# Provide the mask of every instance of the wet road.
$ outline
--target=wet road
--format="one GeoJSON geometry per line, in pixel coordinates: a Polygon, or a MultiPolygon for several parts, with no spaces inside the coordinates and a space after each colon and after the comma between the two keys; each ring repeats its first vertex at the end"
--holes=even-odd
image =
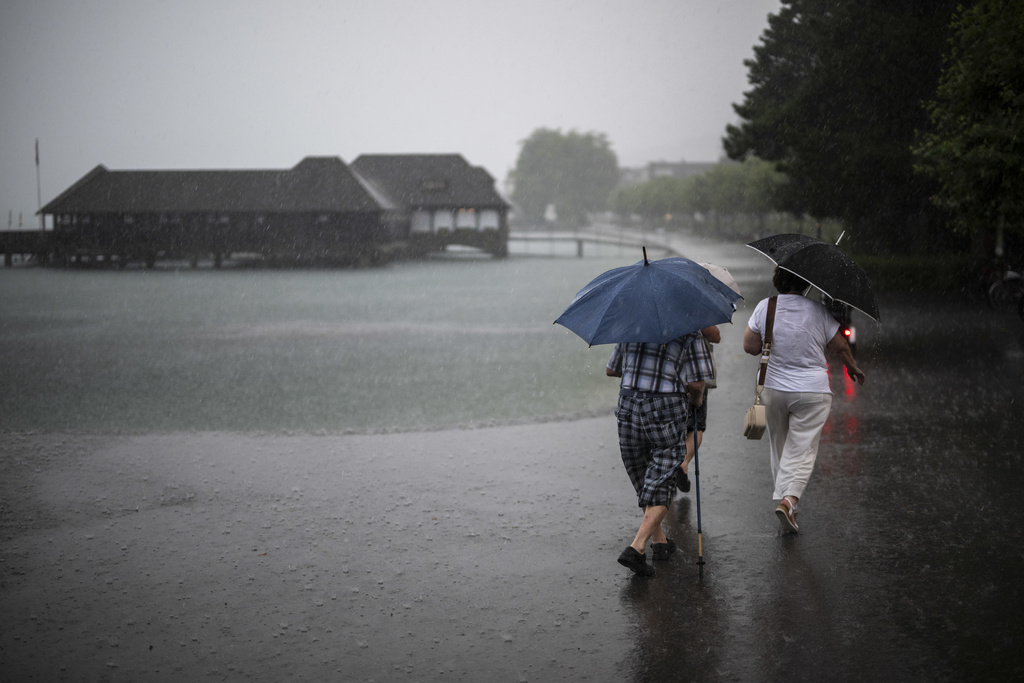
{"type": "MultiPolygon", "coordinates": [[[[735,408],[751,402],[754,359],[743,358],[740,348],[743,327],[756,301],[771,294],[764,265],[728,250],[706,256],[727,260],[748,298],[731,326],[725,326],[719,357],[730,354],[719,389],[711,392],[709,426],[702,452],[701,480],[705,564],[703,581],[670,579],[696,569],[677,565],[651,582],[636,580],[622,589],[622,601],[635,612],[638,643],[630,674],[634,680],[664,680],[690,670],[693,680],[1011,680],[1024,676],[1021,578],[1024,574],[1024,472],[1024,325],[1018,320],[939,295],[881,295],[882,326],[858,317],[858,361],[869,377],[866,385],[856,386],[840,367],[832,368],[833,405],[810,486],[801,501],[800,535],[779,535],[771,501],[766,443],[738,437],[742,413],[735,408]]],[[[696,554],[693,493],[670,513],[671,536],[688,539],[688,558],[696,554]]]]}

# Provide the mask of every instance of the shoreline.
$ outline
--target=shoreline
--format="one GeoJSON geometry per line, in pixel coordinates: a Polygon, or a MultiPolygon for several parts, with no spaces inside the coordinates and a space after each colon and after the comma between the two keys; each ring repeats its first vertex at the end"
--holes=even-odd
{"type": "Polygon", "coordinates": [[[523,426],[538,424],[576,422],[595,418],[614,417],[614,404],[607,409],[580,411],[551,415],[504,419],[500,418],[470,423],[456,423],[437,425],[417,425],[382,428],[338,430],[320,429],[315,430],[285,429],[273,431],[267,430],[226,430],[222,429],[198,430],[145,430],[135,431],[99,430],[28,430],[0,429],[0,438],[8,437],[58,435],[68,436],[119,437],[170,436],[175,435],[184,436],[210,434],[261,437],[290,436],[297,437],[326,437],[365,436],[452,431],[469,431],[493,428],[523,426]]]}

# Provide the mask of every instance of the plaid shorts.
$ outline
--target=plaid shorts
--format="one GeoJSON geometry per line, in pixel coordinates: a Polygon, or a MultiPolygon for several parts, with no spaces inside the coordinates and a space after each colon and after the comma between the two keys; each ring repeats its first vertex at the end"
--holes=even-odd
{"type": "Polygon", "coordinates": [[[686,401],[682,396],[663,397],[657,396],[637,397],[620,395],[616,412],[621,457],[630,480],[638,494],[638,504],[641,508],[651,505],[670,506],[675,490],[674,476],[676,468],[683,462],[685,454],[686,417],[686,401]]]}

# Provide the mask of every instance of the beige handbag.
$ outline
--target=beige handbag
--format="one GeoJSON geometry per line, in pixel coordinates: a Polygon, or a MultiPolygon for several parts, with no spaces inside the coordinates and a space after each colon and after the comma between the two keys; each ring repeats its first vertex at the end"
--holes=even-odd
{"type": "Polygon", "coordinates": [[[772,336],[777,299],[776,295],[769,299],[764,336],[757,381],[755,388],[755,397],[754,404],[748,408],[744,421],[743,433],[746,438],[754,440],[760,439],[767,427],[766,416],[766,409],[761,400],[761,395],[763,390],[772,341],[772,336]]]}
{"type": "Polygon", "coordinates": [[[761,438],[766,428],[766,410],[764,405],[760,404],[760,396],[757,396],[755,404],[749,407],[746,413],[744,421],[744,435],[748,439],[757,440],[761,438]]]}

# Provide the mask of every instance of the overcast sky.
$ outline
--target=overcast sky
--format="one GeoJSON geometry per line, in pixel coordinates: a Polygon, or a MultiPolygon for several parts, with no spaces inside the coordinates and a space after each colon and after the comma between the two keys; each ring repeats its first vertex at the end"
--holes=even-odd
{"type": "Polygon", "coordinates": [[[659,160],[713,161],[720,157],[725,125],[736,120],[732,107],[749,87],[743,61],[751,56],[779,0],[81,0],[0,0],[0,228],[5,229],[9,211],[24,213],[26,223],[38,207],[34,145],[39,138],[42,200],[45,204],[98,164],[114,169],[289,169],[308,155],[340,156],[346,163],[365,153],[458,153],[502,182],[515,164],[522,141],[539,127],[606,133],[623,167],[659,160]]]}

